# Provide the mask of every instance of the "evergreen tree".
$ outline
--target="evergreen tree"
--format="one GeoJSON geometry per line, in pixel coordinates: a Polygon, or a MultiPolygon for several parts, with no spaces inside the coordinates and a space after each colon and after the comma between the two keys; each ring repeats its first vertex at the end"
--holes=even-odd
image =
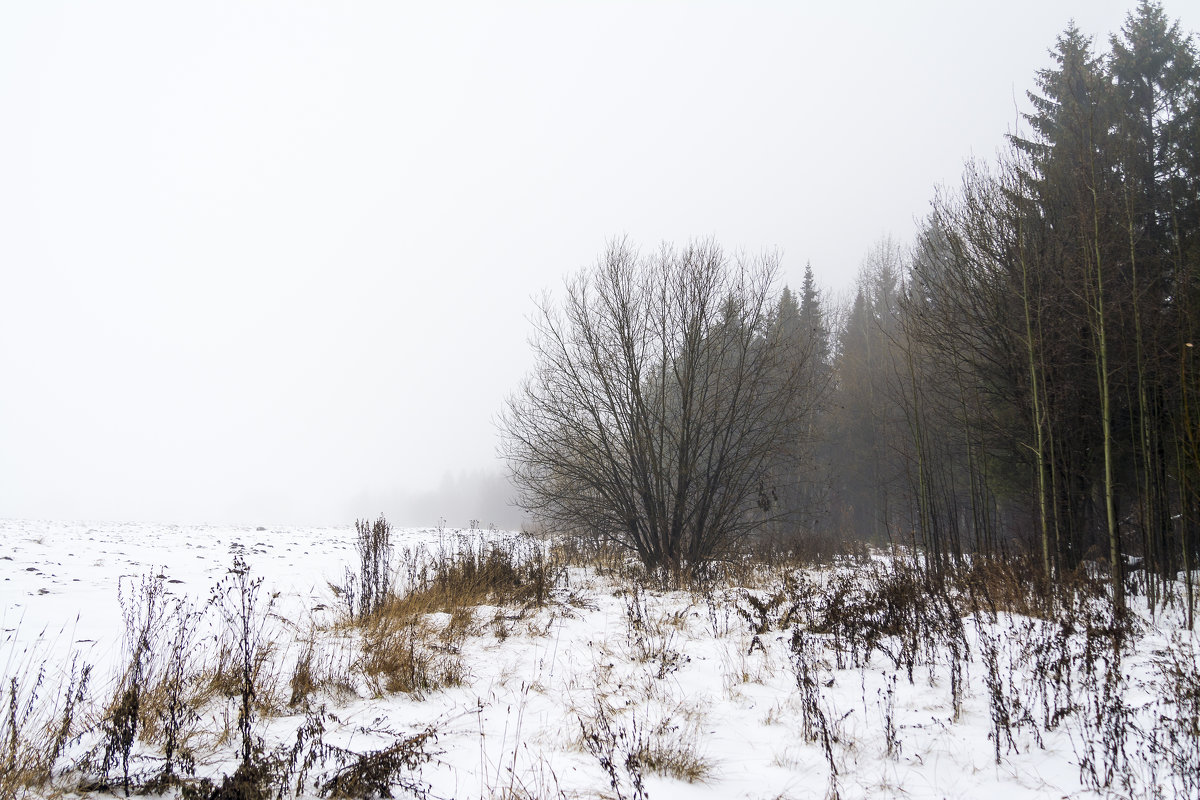
{"type": "Polygon", "coordinates": [[[827,381],[830,364],[830,352],[829,331],[827,327],[819,293],[812,270],[811,262],[806,265],[798,313],[800,326],[811,343],[809,348],[814,382],[827,381]]]}

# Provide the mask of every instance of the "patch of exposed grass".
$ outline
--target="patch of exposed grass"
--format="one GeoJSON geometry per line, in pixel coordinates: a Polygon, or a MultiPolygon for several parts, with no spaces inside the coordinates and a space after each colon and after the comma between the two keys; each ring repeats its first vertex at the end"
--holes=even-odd
{"type": "Polygon", "coordinates": [[[461,684],[466,673],[460,654],[442,644],[441,631],[420,615],[378,614],[364,624],[364,653],[362,667],[378,693],[403,693],[421,697],[432,691],[461,684]]]}
{"type": "Polygon", "coordinates": [[[434,554],[409,553],[400,576],[404,585],[404,593],[391,595],[380,608],[380,614],[402,616],[413,613],[453,612],[462,607],[488,605],[539,608],[548,604],[563,569],[539,542],[527,539],[490,542],[480,537],[461,537],[454,548],[443,548],[434,554]]]}
{"type": "MultiPolygon", "coordinates": [[[[404,552],[396,583],[402,590],[390,593],[373,612],[355,621],[363,636],[362,669],[378,693],[401,692],[418,696],[463,682],[466,672],[460,655],[464,640],[483,631],[477,610],[481,605],[516,609],[516,618],[550,603],[562,569],[541,544],[532,540],[488,541],[480,537],[461,537],[451,546],[432,552],[422,549],[404,552]]],[[[507,637],[512,613],[494,613],[491,624],[499,639],[507,637]]]]}

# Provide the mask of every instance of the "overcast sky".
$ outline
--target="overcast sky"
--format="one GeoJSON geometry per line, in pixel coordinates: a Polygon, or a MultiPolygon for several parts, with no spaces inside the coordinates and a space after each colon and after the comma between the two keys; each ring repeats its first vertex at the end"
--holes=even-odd
{"type": "Polygon", "coordinates": [[[378,512],[379,497],[445,487],[448,475],[497,468],[495,414],[531,363],[526,341],[532,297],[595,259],[609,237],[624,235],[646,247],[710,234],[730,249],[781,251],[788,283],[798,284],[807,260],[825,287],[844,290],[871,243],[888,234],[907,241],[938,184],[956,183],[965,158],[994,155],[1057,35],[1072,17],[1100,42],[1119,27],[1134,1],[882,2],[554,2],[160,2],[10,0],[0,10],[0,517],[208,522],[343,523],[378,512]]]}

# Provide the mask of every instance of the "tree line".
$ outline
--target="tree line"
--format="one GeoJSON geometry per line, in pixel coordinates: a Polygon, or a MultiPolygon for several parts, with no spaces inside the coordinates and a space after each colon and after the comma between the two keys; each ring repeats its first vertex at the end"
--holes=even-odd
{"type": "MultiPolygon", "coordinates": [[[[1047,575],[1078,568],[1085,560],[1112,564],[1114,601],[1123,604],[1122,564],[1135,553],[1152,577],[1169,579],[1194,566],[1198,512],[1197,395],[1200,365],[1193,354],[1200,316],[1200,70],[1194,43],[1157,3],[1142,2],[1102,53],[1072,23],[1054,44],[1052,66],[1038,73],[1024,131],[1009,135],[1007,149],[992,162],[968,164],[959,188],[938,194],[914,244],[904,252],[883,245],[867,259],[858,294],[841,331],[834,417],[842,434],[865,430],[874,457],[864,464],[839,447],[834,506],[853,530],[910,535],[936,559],[1006,547],[1034,552],[1047,575]]],[[[1149,592],[1162,590],[1162,581],[1150,580],[1149,592]]]]}
{"type": "Polygon", "coordinates": [[[865,258],[851,303],[828,303],[807,270],[800,290],[775,291],[776,257],[732,258],[711,241],[643,256],[621,241],[569,284],[561,307],[547,298],[534,339],[539,367],[508,405],[504,445],[524,505],[558,528],[586,528],[630,547],[652,566],[698,563],[749,537],[797,546],[857,540],[917,544],[936,568],[970,553],[1027,554],[1048,577],[1098,562],[1111,565],[1113,602],[1124,605],[1123,565],[1140,558],[1155,598],[1179,572],[1193,571],[1200,519],[1200,195],[1200,66],[1195,43],[1158,3],[1142,1],[1102,51],[1072,23],[1055,41],[1051,66],[1037,73],[1024,123],[994,160],[967,164],[960,185],[937,193],[913,243],[879,242],[865,258]]]}

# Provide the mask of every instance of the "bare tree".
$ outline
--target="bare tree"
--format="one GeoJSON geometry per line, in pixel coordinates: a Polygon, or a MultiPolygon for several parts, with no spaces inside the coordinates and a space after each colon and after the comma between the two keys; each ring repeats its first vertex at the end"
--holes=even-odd
{"type": "Polygon", "coordinates": [[[537,367],[509,402],[502,418],[502,451],[512,470],[522,506],[556,530],[587,530],[635,551],[647,566],[675,570],[712,558],[778,513],[772,476],[790,474],[782,465],[802,452],[794,435],[812,405],[803,385],[805,357],[772,326],[778,257],[730,258],[712,241],[695,242],[679,250],[666,245],[653,256],[642,257],[623,241],[610,243],[602,259],[567,282],[560,306],[546,298],[539,304],[532,341],[537,367]]]}

